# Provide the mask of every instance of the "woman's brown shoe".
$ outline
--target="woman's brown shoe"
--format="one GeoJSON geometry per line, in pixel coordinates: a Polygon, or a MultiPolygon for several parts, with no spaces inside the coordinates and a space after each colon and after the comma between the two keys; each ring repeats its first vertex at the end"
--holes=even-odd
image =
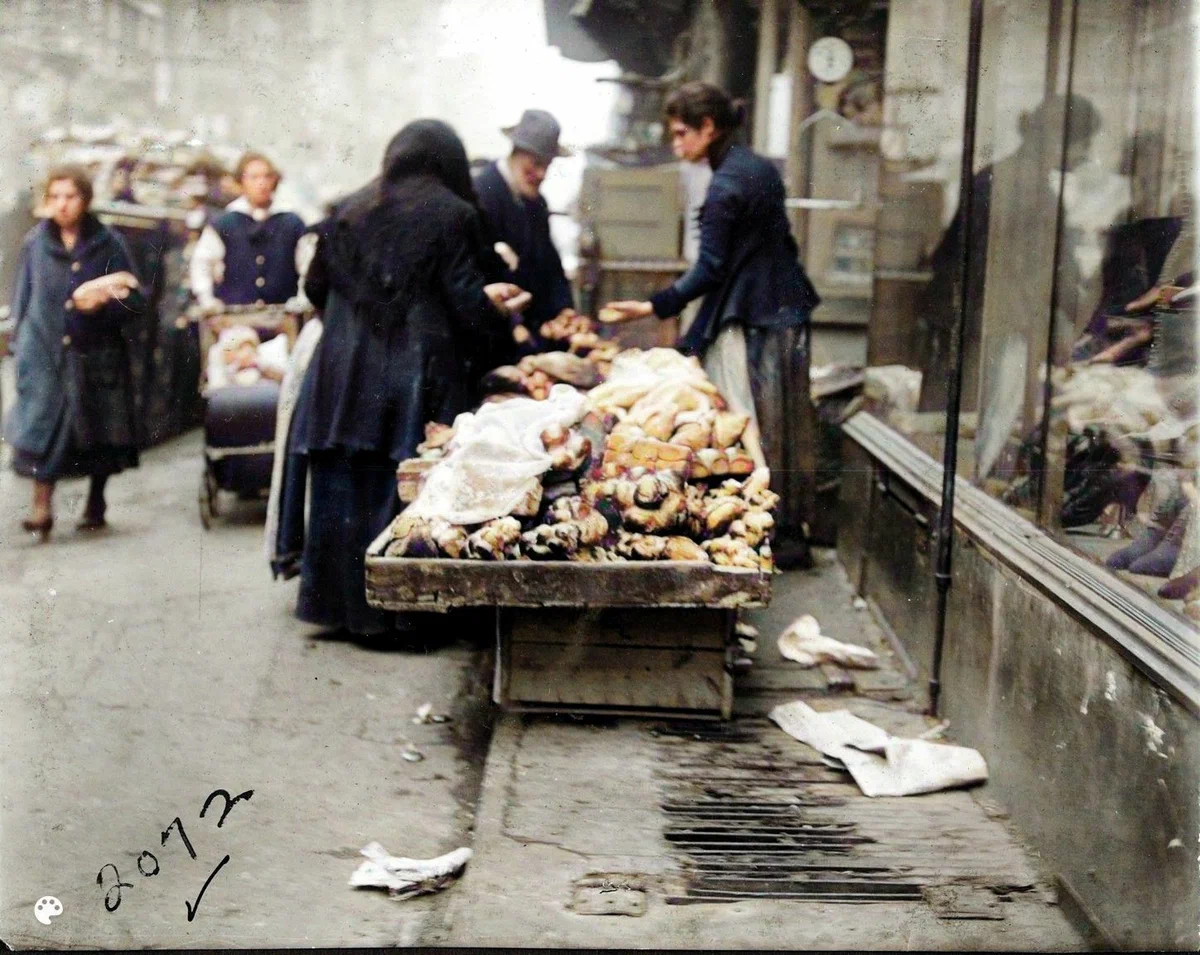
{"type": "Polygon", "coordinates": [[[21,523],[22,528],[27,532],[35,534],[40,534],[43,543],[49,539],[53,526],[54,521],[51,515],[39,520],[23,520],[21,523]]]}

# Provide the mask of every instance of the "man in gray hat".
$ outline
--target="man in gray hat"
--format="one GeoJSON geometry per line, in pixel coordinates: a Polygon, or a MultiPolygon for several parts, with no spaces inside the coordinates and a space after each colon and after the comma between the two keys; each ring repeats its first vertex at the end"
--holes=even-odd
{"type": "Polygon", "coordinates": [[[552,115],[542,110],[526,110],[517,125],[502,130],[514,144],[510,155],[489,165],[475,177],[475,185],[492,239],[512,270],[511,281],[532,294],[532,300],[514,333],[522,354],[541,349],[539,330],[542,324],[566,310],[573,310],[573,296],[559,256],[550,236],[548,205],[539,191],[553,158],[571,154],[559,144],[560,127],[552,115]]]}

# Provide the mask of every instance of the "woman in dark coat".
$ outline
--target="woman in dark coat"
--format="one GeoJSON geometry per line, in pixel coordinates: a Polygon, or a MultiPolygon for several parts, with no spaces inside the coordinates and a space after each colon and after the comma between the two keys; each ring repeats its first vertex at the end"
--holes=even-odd
{"type": "Polygon", "coordinates": [[[448,423],[471,405],[467,366],[470,341],[487,339],[508,326],[506,304],[520,291],[505,283],[488,284],[480,264],[481,231],[464,147],[452,129],[442,122],[423,120],[409,124],[396,135],[386,150],[381,177],[339,203],[320,229],[316,253],[303,285],[308,297],[321,311],[325,330],[302,385],[288,451],[307,458],[310,480],[310,521],[303,541],[297,614],[302,620],[361,635],[382,633],[394,628],[396,616],[368,607],[365,597],[364,562],[366,548],[398,512],[396,464],[414,455],[428,421],[448,423]]]}
{"type": "Polygon", "coordinates": [[[124,241],[88,212],[93,188],[84,169],[68,165],[50,172],[44,198],[51,217],[34,227],[24,241],[13,302],[17,388],[17,400],[7,427],[16,473],[34,480],[33,514],[22,527],[47,539],[53,526],[52,499],[55,483],[64,477],[90,476],[89,496],[79,528],[90,531],[105,526],[105,486],[109,476],[138,463],[129,357],[121,331],[123,323],[145,307],[124,241]],[[110,275],[109,282],[94,282],[110,275]]]}
{"type": "Polygon", "coordinates": [[[760,421],[763,452],[772,471],[772,486],[781,496],[775,552],[779,566],[805,565],[809,558],[802,517],[804,483],[812,480],[798,466],[798,450],[814,437],[805,433],[801,402],[807,400],[808,322],[820,300],[800,263],[786,214],[784,184],[772,163],[731,140],[741,121],[740,111],[723,91],[706,83],[688,83],[669,96],[665,109],[676,156],[692,163],[707,158],[714,172],[700,213],[700,249],[696,263],[682,278],[647,301],[612,302],[601,316],[617,322],[655,314],[662,319],[678,315],[689,301],[705,296],[699,313],[680,343],[680,349],[703,357],[706,369],[733,406],[760,421]]]}

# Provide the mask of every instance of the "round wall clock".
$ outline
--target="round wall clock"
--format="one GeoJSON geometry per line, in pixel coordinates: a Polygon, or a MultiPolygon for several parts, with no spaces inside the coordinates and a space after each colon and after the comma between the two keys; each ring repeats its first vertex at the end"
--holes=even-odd
{"type": "Polygon", "coordinates": [[[814,77],[824,83],[835,83],[845,78],[849,73],[853,65],[853,51],[847,42],[838,37],[828,36],[817,41],[810,48],[807,60],[808,68],[814,77]]]}

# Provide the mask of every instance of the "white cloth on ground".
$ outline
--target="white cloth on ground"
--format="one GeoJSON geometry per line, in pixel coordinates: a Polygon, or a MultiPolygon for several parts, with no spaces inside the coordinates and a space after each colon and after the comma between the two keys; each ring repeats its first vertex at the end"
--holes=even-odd
{"type": "Polygon", "coordinates": [[[393,898],[407,899],[419,895],[437,892],[457,878],[473,855],[471,848],[460,848],[434,859],[422,860],[392,856],[376,841],[362,848],[361,853],[367,860],[359,865],[350,878],[349,885],[356,887],[387,888],[393,898]]]}
{"type": "Polygon", "coordinates": [[[782,656],[805,667],[811,667],[824,662],[829,662],[852,668],[873,669],[879,666],[878,656],[870,649],[836,640],[821,633],[819,622],[813,616],[806,614],[791,623],[778,638],[778,647],[782,656]]]}
{"type": "Polygon", "coordinates": [[[800,700],[775,707],[768,716],[785,732],[844,766],[867,797],[916,795],[969,785],[988,780],[988,769],[983,756],[973,749],[923,740],[894,737],[881,728],[846,711],[818,712],[800,700]]]}
{"type": "Polygon", "coordinates": [[[509,515],[536,486],[541,475],[550,468],[551,462],[540,435],[553,426],[572,427],[585,415],[585,395],[568,385],[556,384],[544,402],[522,397],[485,405],[476,411],[459,415],[454,422],[455,433],[445,457],[429,470],[419,495],[405,512],[412,516],[443,519],[454,525],[477,524],[509,515]]]}

